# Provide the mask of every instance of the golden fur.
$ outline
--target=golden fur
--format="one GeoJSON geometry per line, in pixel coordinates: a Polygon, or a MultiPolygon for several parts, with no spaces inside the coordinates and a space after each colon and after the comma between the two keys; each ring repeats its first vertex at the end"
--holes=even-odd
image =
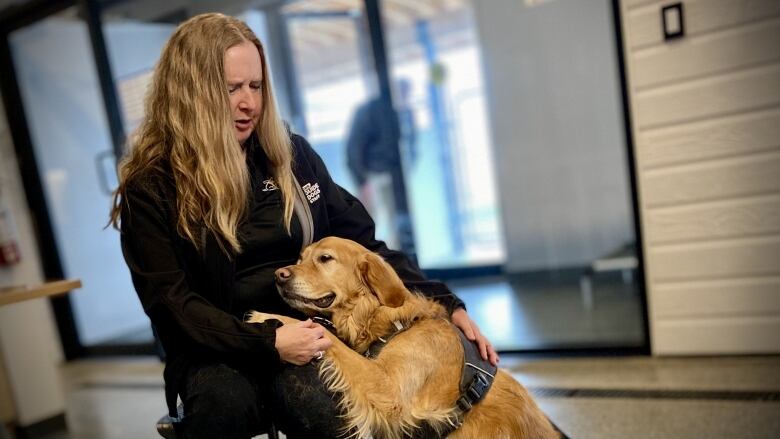
{"type": "MultiPolygon", "coordinates": [[[[292,276],[279,286],[280,294],[293,307],[312,315],[326,315],[334,322],[338,338],[327,332],[334,346],[326,352],[320,367],[320,375],[330,390],[341,395],[340,405],[345,414],[347,432],[357,438],[400,439],[426,421],[438,430],[456,422],[455,403],[458,397],[464,350],[444,308],[438,303],[406,289],[391,267],[377,255],[354,242],[331,237],[307,247],[302,253],[300,263],[285,268],[292,276]],[[411,327],[395,336],[372,361],[361,355],[376,339],[392,333],[395,319],[411,327]]],[[[491,389],[484,399],[466,414],[463,425],[447,437],[452,438],[482,438],[543,439],[559,437],[524,387],[503,370],[499,370],[491,389]]],[[[296,322],[289,317],[253,312],[249,318],[250,323],[277,318],[285,323],[296,322]]]]}
{"type": "Polygon", "coordinates": [[[249,175],[244,155],[235,136],[223,63],[226,50],[245,41],[253,43],[260,54],[262,65],[262,112],[255,131],[268,158],[271,171],[284,199],[284,220],[288,231],[294,204],[294,184],[292,170],[292,148],[290,138],[276,108],[266,58],[262,44],[248,26],[240,20],[217,13],[208,13],[195,16],[181,24],[173,33],[162,52],[145,103],[145,118],[130,141],[130,149],[119,165],[119,185],[113,198],[110,222],[117,228],[128,182],[151,168],[169,168],[176,185],[177,231],[199,248],[202,244],[198,230],[202,225],[215,234],[223,250],[241,251],[236,234],[238,225],[245,215],[249,192],[249,175]]]}

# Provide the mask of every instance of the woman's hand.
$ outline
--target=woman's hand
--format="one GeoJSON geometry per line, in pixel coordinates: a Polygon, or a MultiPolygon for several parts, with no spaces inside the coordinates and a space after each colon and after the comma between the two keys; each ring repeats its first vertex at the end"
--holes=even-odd
{"type": "Polygon", "coordinates": [[[275,346],[279,354],[282,361],[300,366],[308,363],[312,360],[322,358],[322,353],[332,346],[332,342],[325,335],[325,328],[309,320],[292,324],[283,325],[276,329],[276,337],[275,346]]]}
{"type": "Polygon", "coordinates": [[[458,308],[451,314],[451,319],[454,325],[461,329],[464,333],[466,338],[477,343],[481,356],[483,360],[489,360],[492,365],[497,366],[499,359],[498,355],[486,337],[482,335],[477,324],[470,318],[464,308],[458,308]]]}

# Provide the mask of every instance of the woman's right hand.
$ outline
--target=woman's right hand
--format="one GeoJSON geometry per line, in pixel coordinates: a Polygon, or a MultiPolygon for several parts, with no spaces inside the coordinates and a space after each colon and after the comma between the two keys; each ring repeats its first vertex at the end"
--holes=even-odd
{"type": "Polygon", "coordinates": [[[310,319],[299,323],[283,325],[276,329],[276,337],[275,346],[279,354],[282,361],[296,365],[304,365],[316,358],[322,358],[320,353],[330,348],[332,343],[325,335],[325,328],[310,319]]]}

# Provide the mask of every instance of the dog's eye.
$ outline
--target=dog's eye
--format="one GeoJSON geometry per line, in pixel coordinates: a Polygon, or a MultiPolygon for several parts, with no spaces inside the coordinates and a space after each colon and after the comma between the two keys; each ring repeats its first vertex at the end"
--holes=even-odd
{"type": "Polygon", "coordinates": [[[327,254],[323,254],[319,257],[319,260],[321,263],[325,263],[334,259],[331,255],[327,254]]]}

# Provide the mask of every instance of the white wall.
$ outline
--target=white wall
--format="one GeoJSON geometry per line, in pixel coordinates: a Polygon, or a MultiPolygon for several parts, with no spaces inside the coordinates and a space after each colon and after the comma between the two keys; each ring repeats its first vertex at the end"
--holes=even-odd
{"type": "Polygon", "coordinates": [[[686,37],[666,43],[661,36],[661,8],[667,1],[623,0],[621,6],[626,44],[626,53],[640,193],[641,215],[645,239],[646,269],[652,347],[654,353],[674,355],[707,354],[780,353],[780,157],[780,3],[776,0],[685,0],[686,37]]]}
{"type": "MultiPolygon", "coordinates": [[[[59,377],[58,367],[63,357],[52,311],[45,298],[0,307],[0,345],[16,408],[18,425],[25,426],[64,412],[65,403],[59,377]]],[[[4,201],[12,213],[18,233],[21,260],[19,264],[0,268],[0,286],[19,285],[36,285],[44,281],[31,219],[4,110],[0,103],[0,184],[4,201]]]]}
{"type": "Polygon", "coordinates": [[[520,0],[473,1],[482,50],[494,144],[507,253],[508,271],[583,265],[634,239],[621,104],[615,39],[609,0],[558,0],[531,6],[520,0]]]}

